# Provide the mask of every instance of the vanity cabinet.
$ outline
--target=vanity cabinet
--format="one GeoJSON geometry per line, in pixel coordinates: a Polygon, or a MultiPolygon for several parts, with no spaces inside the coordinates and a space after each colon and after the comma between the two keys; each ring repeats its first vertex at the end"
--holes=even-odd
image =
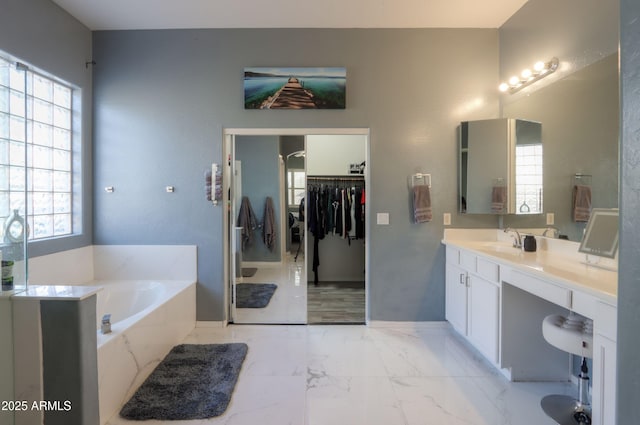
{"type": "Polygon", "coordinates": [[[446,320],[451,324],[456,331],[463,335],[467,336],[467,282],[468,276],[467,271],[455,264],[447,262],[446,266],[445,311],[446,320]]]}
{"type": "Polygon", "coordinates": [[[498,364],[500,302],[499,265],[486,260],[466,251],[447,247],[446,254],[446,318],[457,332],[464,336],[489,360],[494,364],[498,364]]]}
{"type": "Polygon", "coordinates": [[[597,302],[594,320],[593,375],[592,398],[593,413],[592,421],[593,425],[606,425],[615,423],[616,393],[616,375],[617,369],[616,365],[617,343],[617,308],[603,302],[597,302]]]}

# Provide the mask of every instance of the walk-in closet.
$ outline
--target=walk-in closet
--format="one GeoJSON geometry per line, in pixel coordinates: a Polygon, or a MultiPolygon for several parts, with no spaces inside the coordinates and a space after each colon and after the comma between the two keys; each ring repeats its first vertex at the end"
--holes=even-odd
{"type": "Polygon", "coordinates": [[[366,236],[365,232],[366,190],[365,184],[366,168],[366,139],[360,135],[338,136],[317,136],[307,136],[306,142],[307,164],[305,220],[307,231],[307,280],[308,284],[307,307],[308,323],[365,323],[365,250],[366,236]]]}

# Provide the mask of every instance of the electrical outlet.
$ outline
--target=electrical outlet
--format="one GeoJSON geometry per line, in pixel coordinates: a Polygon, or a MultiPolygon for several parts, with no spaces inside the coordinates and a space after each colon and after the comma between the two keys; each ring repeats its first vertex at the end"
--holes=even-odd
{"type": "Polygon", "coordinates": [[[546,216],[546,224],[549,225],[554,225],[554,213],[547,213],[546,216]]]}
{"type": "Polygon", "coordinates": [[[449,213],[444,213],[443,216],[443,224],[446,226],[451,225],[451,214],[449,213]]]}

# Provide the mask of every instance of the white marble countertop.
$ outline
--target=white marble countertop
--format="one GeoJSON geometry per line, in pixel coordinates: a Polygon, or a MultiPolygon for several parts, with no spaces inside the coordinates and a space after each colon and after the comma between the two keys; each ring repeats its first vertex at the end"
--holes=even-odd
{"type": "MultiPolygon", "coordinates": [[[[461,238],[461,234],[445,236],[442,243],[464,249],[495,260],[505,265],[564,287],[569,289],[582,291],[613,305],[617,305],[617,292],[618,272],[605,269],[584,263],[585,255],[577,252],[577,243],[555,240],[539,239],[537,252],[525,252],[520,249],[513,247],[509,239],[501,239],[499,230],[498,236],[489,241],[484,237],[461,238]]],[[[607,260],[608,265],[612,260],[607,260]]],[[[485,235],[491,235],[485,231],[485,235]]]]}
{"type": "Polygon", "coordinates": [[[83,300],[95,294],[103,289],[103,287],[78,285],[29,285],[26,291],[23,291],[12,296],[13,300],[50,300],[73,301],[78,301],[83,300]]]}

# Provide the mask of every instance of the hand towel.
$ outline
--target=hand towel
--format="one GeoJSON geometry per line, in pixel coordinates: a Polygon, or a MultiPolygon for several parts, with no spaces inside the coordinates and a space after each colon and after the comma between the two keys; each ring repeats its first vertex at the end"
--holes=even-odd
{"type": "Polygon", "coordinates": [[[253,233],[257,226],[257,222],[256,217],[248,197],[244,196],[242,199],[239,213],[237,222],[237,226],[242,228],[242,249],[244,250],[247,245],[253,243],[253,233]]]}
{"type": "Polygon", "coordinates": [[[491,213],[500,213],[504,211],[506,200],[507,194],[507,190],[506,186],[495,186],[492,188],[491,201],[491,213]]]}
{"type": "Polygon", "coordinates": [[[275,245],[276,230],[275,215],[273,201],[271,197],[267,197],[265,203],[263,215],[263,241],[269,250],[269,251],[273,252],[275,245]]]}
{"type": "Polygon", "coordinates": [[[592,195],[590,186],[582,185],[575,185],[573,189],[572,204],[572,210],[573,220],[576,222],[588,222],[590,216],[592,195]]]}
{"type": "Polygon", "coordinates": [[[207,201],[212,201],[212,174],[211,170],[209,170],[205,172],[205,192],[207,201]]]}
{"type": "Polygon", "coordinates": [[[432,220],[432,213],[430,193],[430,189],[428,185],[413,186],[413,197],[414,219],[415,223],[419,223],[428,222],[432,220]]]}

